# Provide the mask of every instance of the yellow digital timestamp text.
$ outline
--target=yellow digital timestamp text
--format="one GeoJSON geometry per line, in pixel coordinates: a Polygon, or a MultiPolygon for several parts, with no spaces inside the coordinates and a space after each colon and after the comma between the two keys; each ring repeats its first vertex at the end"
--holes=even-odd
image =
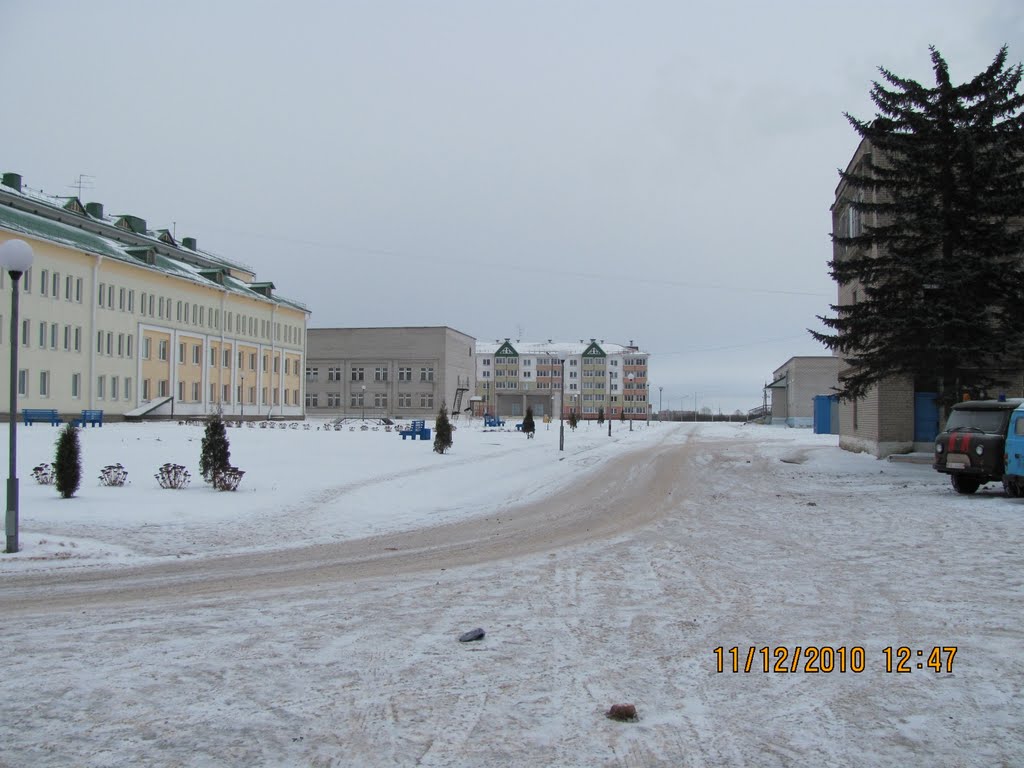
{"type": "MultiPolygon", "coordinates": [[[[716,672],[751,673],[863,673],[867,667],[867,653],[863,646],[772,646],[720,647],[713,649],[716,672]]],[[[951,673],[957,646],[939,646],[917,649],[906,646],[890,646],[881,650],[884,661],[883,669],[887,673],[909,673],[916,670],[951,673]]]]}

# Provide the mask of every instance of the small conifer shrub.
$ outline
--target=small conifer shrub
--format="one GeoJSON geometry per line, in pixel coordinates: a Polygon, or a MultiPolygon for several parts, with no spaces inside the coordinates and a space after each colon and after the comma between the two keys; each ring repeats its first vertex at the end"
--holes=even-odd
{"type": "Polygon", "coordinates": [[[446,407],[442,405],[437,417],[435,425],[435,433],[433,450],[438,453],[443,454],[453,445],[452,432],[452,428],[448,418],[446,407]]]}
{"type": "Polygon", "coordinates": [[[214,472],[230,467],[230,456],[229,443],[224,422],[219,411],[214,413],[207,421],[204,436],[201,442],[200,472],[206,482],[212,482],[214,472]]]}
{"type": "Polygon", "coordinates": [[[533,438],[535,435],[535,422],[532,407],[528,407],[522,425],[522,431],[527,434],[527,438],[533,438]]]}
{"type": "Polygon", "coordinates": [[[82,474],[81,459],[81,452],[77,428],[72,423],[67,423],[61,430],[57,441],[54,465],[55,485],[62,498],[71,498],[79,488],[82,474]]]}

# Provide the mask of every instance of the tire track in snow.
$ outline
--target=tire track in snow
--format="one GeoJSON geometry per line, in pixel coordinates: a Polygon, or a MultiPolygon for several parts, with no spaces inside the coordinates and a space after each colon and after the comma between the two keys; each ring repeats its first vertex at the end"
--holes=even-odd
{"type": "Polygon", "coordinates": [[[657,444],[641,444],[636,449],[608,461],[599,472],[587,475],[587,482],[560,488],[549,496],[504,509],[499,517],[479,517],[431,527],[357,539],[261,552],[208,557],[97,572],[69,574],[57,571],[10,576],[0,597],[0,606],[7,610],[44,611],[82,607],[82,602],[113,603],[160,600],[178,602],[214,599],[220,596],[242,596],[255,591],[312,588],[336,582],[425,572],[530,555],[616,536],[659,519],[681,499],[692,449],[690,440],[669,442],[675,433],[669,431],[657,444]]]}

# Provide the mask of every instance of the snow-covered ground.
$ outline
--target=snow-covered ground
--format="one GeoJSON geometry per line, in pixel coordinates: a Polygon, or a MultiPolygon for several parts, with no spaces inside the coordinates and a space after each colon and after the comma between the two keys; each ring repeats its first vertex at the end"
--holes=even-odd
{"type": "Polygon", "coordinates": [[[19,428],[23,553],[0,556],[6,661],[0,708],[0,766],[406,766],[830,766],[1007,766],[1024,764],[1024,636],[1019,619],[1024,612],[1024,500],[1010,500],[994,487],[960,498],[928,465],[892,463],[839,451],[835,438],[792,429],[721,424],[676,424],[567,430],[565,453],[559,453],[557,423],[530,442],[515,432],[484,431],[479,423],[461,425],[449,456],[386,432],[229,429],[233,463],[247,471],[238,493],[217,493],[197,478],[201,428],[169,424],[113,425],[82,431],[86,481],[76,499],[64,500],[31,479],[31,467],[52,457],[56,429],[19,428]],[[762,649],[790,649],[797,647],[864,648],[864,671],[838,672],[761,672],[762,649]],[[195,477],[186,491],[160,490],[152,474],[167,460],[187,465],[195,477]],[[132,485],[105,489],[95,480],[102,465],[125,464],[132,485]],[[908,673],[886,672],[885,647],[911,647],[908,673]],[[620,724],[603,717],[611,703],[635,703],[639,720],[620,724]],[[932,647],[957,649],[950,668],[934,673],[925,665],[932,647]],[[488,632],[481,642],[460,644],[459,633],[480,626],[488,632]],[[753,647],[751,672],[728,672],[734,646],[742,669],[753,647]],[[719,646],[728,671],[716,671],[719,646]]]}

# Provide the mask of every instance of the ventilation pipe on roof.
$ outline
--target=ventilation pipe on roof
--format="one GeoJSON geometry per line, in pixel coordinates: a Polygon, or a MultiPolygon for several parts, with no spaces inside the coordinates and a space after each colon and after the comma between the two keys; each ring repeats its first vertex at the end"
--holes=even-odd
{"type": "Polygon", "coordinates": [[[2,178],[2,185],[12,188],[20,193],[22,190],[22,178],[20,174],[9,172],[4,172],[2,178]]]}
{"type": "Polygon", "coordinates": [[[103,204],[96,202],[91,202],[86,204],[85,208],[88,215],[96,219],[102,219],[104,215],[103,204]]]}
{"type": "Polygon", "coordinates": [[[197,242],[196,238],[192,237],[184,237],[181,242],[182,247],[195,251],[197,250],[197,242]]]}

